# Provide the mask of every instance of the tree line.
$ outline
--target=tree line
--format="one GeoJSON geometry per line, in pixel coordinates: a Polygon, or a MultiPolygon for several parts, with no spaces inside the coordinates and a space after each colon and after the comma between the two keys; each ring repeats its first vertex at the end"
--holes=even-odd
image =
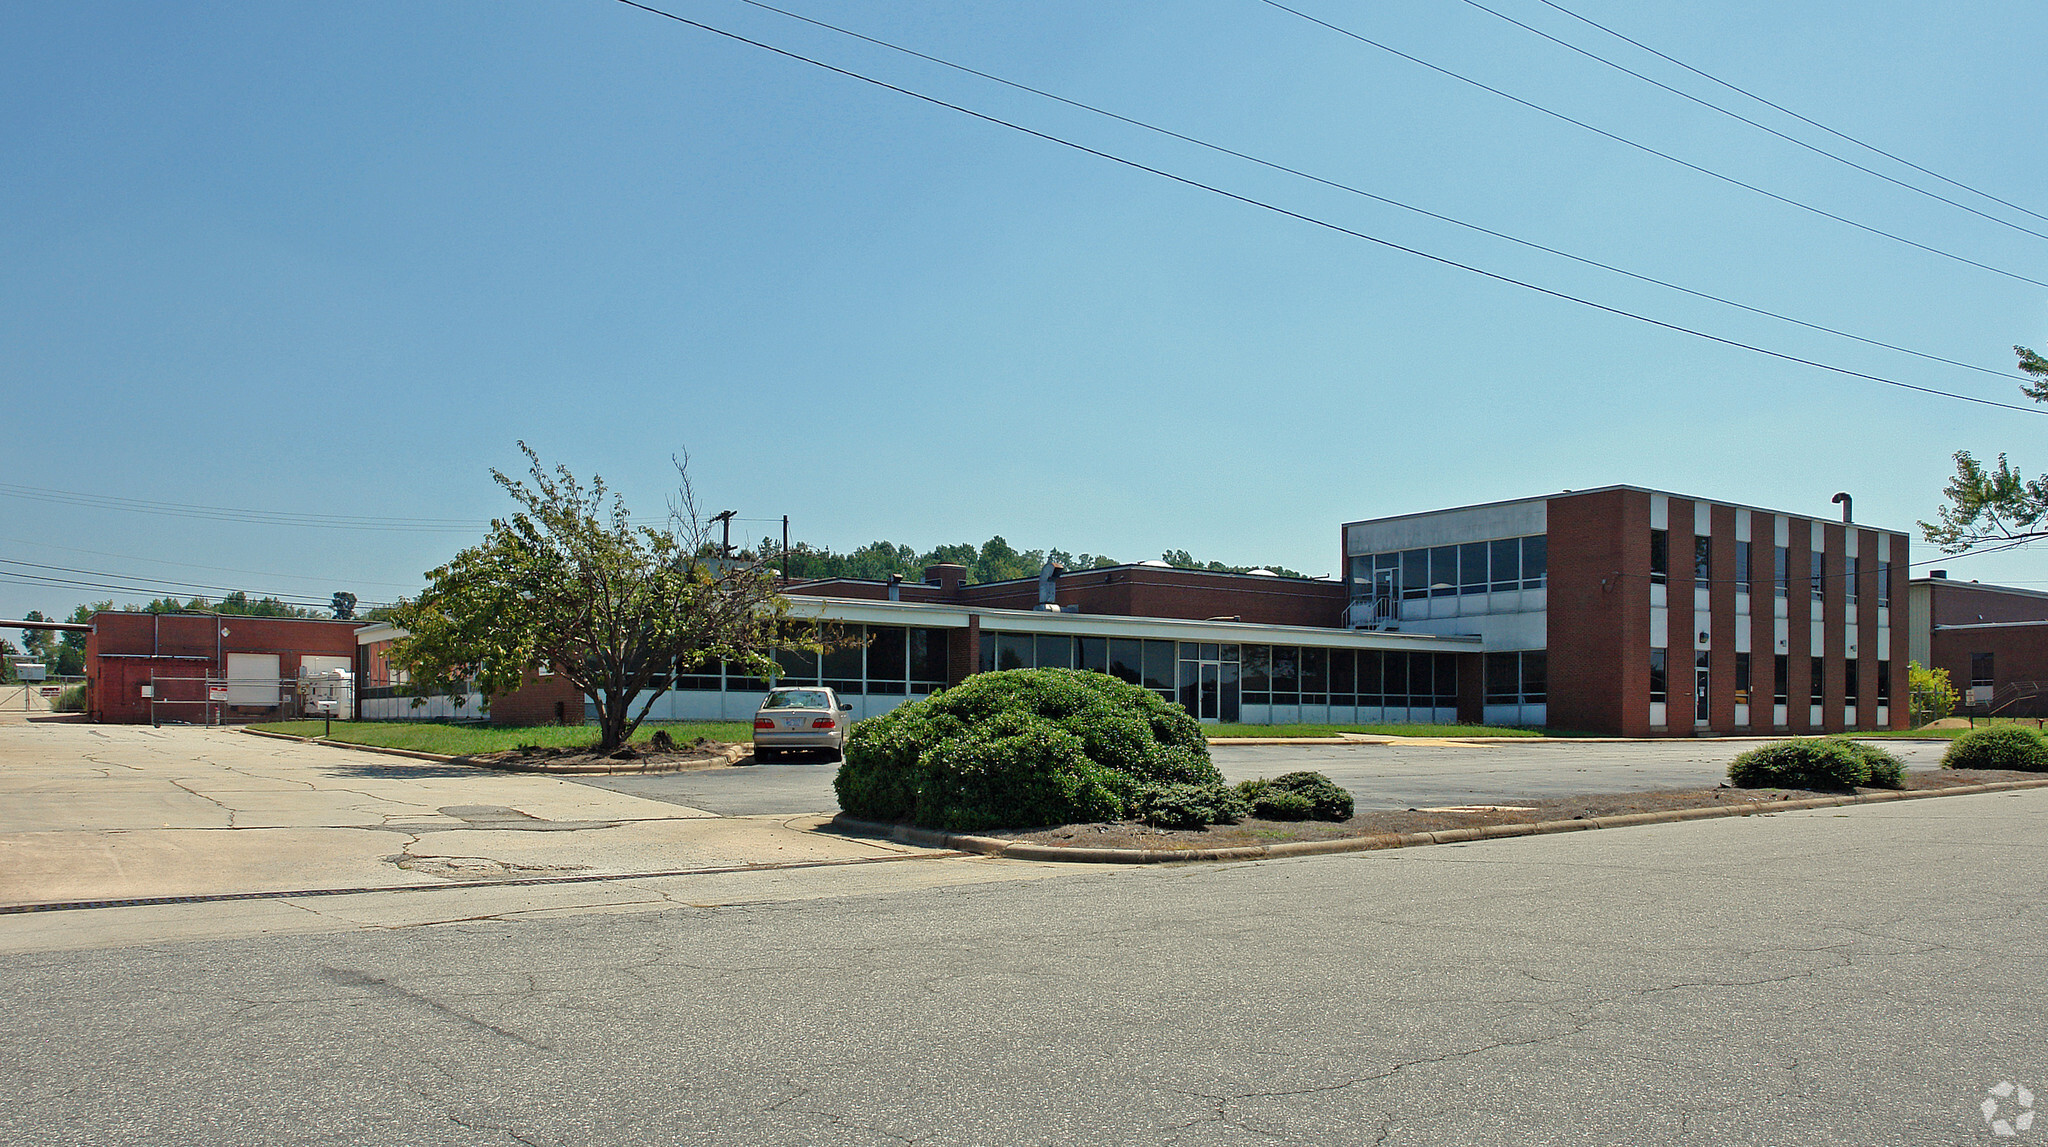
{"type": "MultiPolygon", "coordinates": [[[[798,580],[841,578],[883,581],[894,575],[911,582],[921,581],[928,565],[953,564],[966,567],[968,583],[974,584],[1036,577],[1048,560],[1072,571],[1101,568],[1122,564],[1108,555],[1073,553],[1058,548],[1018,550],[998,534],[979,546],[969,543],[941,545],[922,553],[907,545],[885,541],[872,542],[844,553],[802,542],[793,543],[786,556],[784,574],[798,580]]],[[[1163,552],[1159,559],[1176,568],[1239,573],[1262,567],[1280,576],[1306,579],[1308,575],[1280,566],[1253,567],[1198,560],[1183,548],[1163,552]]],[[[757,552],[764,555],[780,554],[780,542],[764,537],[757,552]]]]}

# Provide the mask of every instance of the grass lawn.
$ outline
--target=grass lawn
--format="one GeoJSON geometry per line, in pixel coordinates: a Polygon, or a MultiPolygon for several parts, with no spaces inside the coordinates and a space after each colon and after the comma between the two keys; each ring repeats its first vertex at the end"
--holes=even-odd
{"type": "MultiPolygon", "coordinates": [[[[336,741],[457,756],[516,749],[524,746],[557,747],[584,747],[595,743],[597,732],[595,725],[524,727],[442,722],[334,722],[328,737],[336,741]]],[[[750,722],[649,722],[642,724],[632,739],[637,742],[648,740],[658,728],[666,728],[678,742],[687,742],[700,736],[719,741],[740,742],[752,739],[750,722]]],[[[320,738],[328,724],[317,719],[254,724],[251,729],[320,738]]]]}
{"type": "Polygon", "coordinates": [[[1547,735],[1568,735],[1523,728],[1456,725],[1396,724],[1290,724],[1268,725],[1219,724],[1203,726],[1203,734],[1212,739],[1259,737],[1333,737],[1345,732],[1408,737],[1541,737],[1547,735]]]}

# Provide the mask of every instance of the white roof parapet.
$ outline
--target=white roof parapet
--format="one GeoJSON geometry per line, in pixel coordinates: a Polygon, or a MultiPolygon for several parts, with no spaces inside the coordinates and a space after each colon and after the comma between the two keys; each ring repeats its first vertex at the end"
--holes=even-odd
{"type": "Polygon", "coordinates": [[[1482,649],[1481,637],[1376,631],[1358,631],[1333,627],[1280,625],[965,606],[955,603],[920,603],[818,597],[792,599],[793,615],[817,620],[965,629],[971,616],[979,615],[982,628],[1001,631],[1245,644],[1290,644],[1359,649],[1400,649],[1445,652],[1473,652],[1482,649]]]}

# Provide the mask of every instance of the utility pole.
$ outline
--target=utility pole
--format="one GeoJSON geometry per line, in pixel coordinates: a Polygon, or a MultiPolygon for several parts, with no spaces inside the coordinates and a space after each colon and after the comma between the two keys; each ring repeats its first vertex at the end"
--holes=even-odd
{"type": "Polygon", "coordinates": [[[783,559],[781,565],[781,573],[785,584],[794,579],[790,568],[789,559],[790,552],[789,533],[789,517],[786,513],[782,518],[782,541],[783,559]]]}
{"type": "Polygon", "coordinates": [[[736,512],[729,509],[711,517],[710,521],[722,523],[723,533],[720,555],[722,559],[730,559],[732,555],[730,536],[731,522],[736,512]]]}

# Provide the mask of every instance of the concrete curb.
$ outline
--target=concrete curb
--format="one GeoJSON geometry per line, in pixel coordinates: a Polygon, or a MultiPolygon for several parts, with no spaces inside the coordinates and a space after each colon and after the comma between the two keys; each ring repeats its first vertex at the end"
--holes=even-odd
{"type": "Polygon", "coordinates": [[[903,843],[1010,859],[1075,863],[1150,864],[1246,860],[1334,854],[1638,826],[1854,805],[2048,787],[2048,779],[1998,782],[1922,791],[1891,791],[1734,806],[1715,806],[1529,824],[1511,824],[1415,833],[1383,834],[1327,840],[1211,849],[1158,849],[1072,848],[879,823],[838,816],[825,826],[854,835],[881,836],[903,843]]]}
{"type": "MultiPolygon", "coordinates": [[[[673,763],[625,762],[603,765],[551,765],[543,763],[503,762],[478,762],[455,756],[318,738],[310,738],[244,727],[241,732],[260,737],[443,763],[451,763],[484,770],[557,775],[610,775],[667,773],[689,771],[686,766],[673,763]]],[[[751,754],[751,742],[729,746],[725,753],[728,766],[751,754]]]]}

